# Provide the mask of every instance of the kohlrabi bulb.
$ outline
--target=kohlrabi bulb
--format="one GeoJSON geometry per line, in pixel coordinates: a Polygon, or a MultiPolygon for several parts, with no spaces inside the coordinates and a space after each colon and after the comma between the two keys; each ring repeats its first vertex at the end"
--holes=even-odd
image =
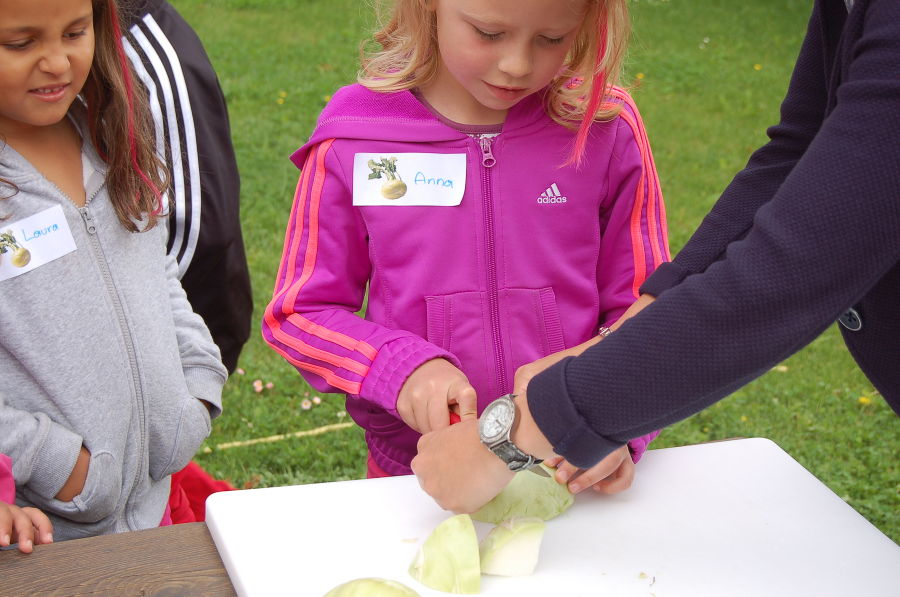
{"type": "Polygon", "coordinates": [[[543,520],[550,520],[568,509],[573,504],[573,497],[566,485],[558,483],[552,475],[552,469],[546,469],[551,473],[551,477],[544,477],[528,471],[518,472],[502,492],[471,516],[475,520],[497,524],[512,518],[537,517],[543,520]]]}
{"type": "Polygon", "coordinates": [[[329,591],[324,597],[420,597],[419,593],[401,583],[391,580],[379,578],[361,578],[347,582],[336,587],[329,591]]]}

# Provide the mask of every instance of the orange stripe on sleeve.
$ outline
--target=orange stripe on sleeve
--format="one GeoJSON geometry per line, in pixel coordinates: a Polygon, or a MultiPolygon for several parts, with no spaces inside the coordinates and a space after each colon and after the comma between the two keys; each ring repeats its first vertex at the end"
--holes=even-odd
{"type": "Polygon", "coordinates": [[[354,382],[341,377],[336,374],[330,369],[295,359],[278,346],[273,344],[272,348],[286,359],[290,363],[297,368],[313,373],[323,378],[328,384],[341,390],[349,394],[359,394],[361,390],[361,382],[354,382]]]}
{"type": "Polygon", "coordinates": [[[364,377],[368,374],[369,366],[347,357],[341,357],[325,350],[310,345],[302,340],[291,335],[279,327],[271,329],[274,338],[284,344],[286,348],[290,348],[295,350],[303,355],[332,365],[346,370],[364,377]]]}
{"type": "Polygon", "coordinates": [[[630,96],[618,88],[614,88],[613,96],[626,104],[633,111],[634,115],[623,109],[619,115],[630,127],[641,155],[642,167],[641,177],[637,187],[630,225],[635,271],[632,287],[632,291],[635,297],[639,296],[639,287],[647,277],[646,255],[644,251],[643,233],[641,225],[645,209],[647,213],[648,238],[654,265],[657,266],[669,257],[664,205],[649,143],[636,106],[630,96]]]}
{"type": "MultiPolygon", "coordinates": [[[[367,343],[316,324],[293,310],[298,295],[314,271],[318,249],[319,206],[326,176],[325,158],[334,140],[330,139],[319,144],[307,157],[296,191],[290,226],[285,236],[285,247],[282,257],[283,281],[273,294],[273,298],[264,315],[265,323],[275,339],[301,354],[364,376],[368,373],[369,367],[349,357],[345,357],[316,348],[284,331],[273,311],[278,301],[282,300],[281,312],[285,319],[307,333],[361,354],[371,361],[377,356],[377,350],[367,343]],[[307,205],[309,201],[309,227],[306,248],[302,251],[307,205]],[[303,271],[297,276],[297,259],[301,251],[304,255],[303,271]]],[[[332,385],[350,393],[358,393],[359,382],[351,382],[337,376],[329,369],[297,360],[278,347],[273,345],[276,351],[295,366],[321,376],[332,385]],[[347,389],[355,385],[355,389],[347,389]]]]}
{"type": "Polygon", "coordinates": [[[291,234],[293,230],[293,238],[301,238],[304,227],[303,222],[309,174],[313,153],[310,153],[299,178],[295,192],[293,205],[289,221],[292,225],[286,229],[281,262],[285,277],[281,284],[273,291],[273,297],[283,289],[290,286],[293,281],[296,269],[296,247],[291,240],[291,234]]]}

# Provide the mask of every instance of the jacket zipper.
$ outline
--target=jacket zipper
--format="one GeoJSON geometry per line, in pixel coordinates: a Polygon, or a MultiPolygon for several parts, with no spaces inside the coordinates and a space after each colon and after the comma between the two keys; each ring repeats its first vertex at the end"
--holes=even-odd
{"type": "Polygon", "coordinates": [[[499,392],[505,392],[507,387],[507,378],[505,368],[505,359],[501,337],[498,280],[493,214],[492,182],[491,169],[497,161],[492,152],[492,145],[493,137],[482,135],[477,137],[481,152],[483,209],[485,216],[485,231],[487,259],[487,274],[490,323],[499,388],[499,392]]]}
{"type": "Polygon", "coordinates": [[[90,239],[93,252],[96,258],[109,295],[114,307],[125,345],[131,369],[133,386],[140,426],[139,436],[140,440],[135,477],[126,495],[130,495],[133,488],[137,486],[142,475],[145,449],[145,425],[146,415],[144,402],[141,398],[140,384],[136,354],[132,336],[128,330],[127,319],[99,239],[90,209],[90,200],[97,194],[95,193],[86,201],[84,206],[78,208],[90,239]]]}

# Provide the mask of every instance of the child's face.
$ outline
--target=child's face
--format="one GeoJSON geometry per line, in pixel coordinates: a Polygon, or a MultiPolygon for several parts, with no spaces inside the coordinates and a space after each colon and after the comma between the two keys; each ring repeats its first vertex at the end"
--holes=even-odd
{"type": "Polygon", "coordinates": [[[60,122],[86,81],[92,63],[94,48],[93,16],[91,0],[0,0],[0,134],[9,137],[26,134],[35,128],[48,126],[60,122]]]}
{"type": "Polygon", "coordinates": [[[502,122],[508,109],[528,95],[542,89],[557,76],[581,26],[588,0],[432,0],[432,7],[436,14],[438,44],[441,58],[436,80],[423,91],[427,100],[447,117],[464,123],[481,124],[502,122]]]}

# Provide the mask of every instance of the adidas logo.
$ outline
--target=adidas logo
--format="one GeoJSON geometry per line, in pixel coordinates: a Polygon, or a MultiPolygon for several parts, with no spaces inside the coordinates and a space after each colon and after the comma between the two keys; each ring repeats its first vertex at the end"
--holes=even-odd
{"type": "Polygon", "coordinates": [[[567,203],[567,197],[561,194],[556,183],[554,183],[549,187],[538,197],[537,202],[540,204],[550,204],[567,203]]]}

